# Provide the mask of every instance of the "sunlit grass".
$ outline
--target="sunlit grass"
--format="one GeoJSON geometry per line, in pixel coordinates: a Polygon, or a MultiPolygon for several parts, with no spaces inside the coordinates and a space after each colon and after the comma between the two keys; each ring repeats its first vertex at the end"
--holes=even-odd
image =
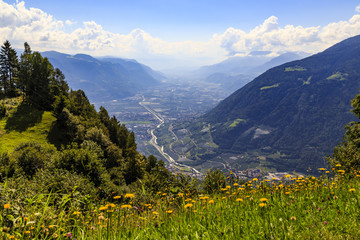
{"type": "Polygon", "coordinates": [[[72,193],[63,197],[60,205],[56,206],[51,204],[55,195],[38,195],[30,199],[12,199],[13,189],[9,189],[3,184],[1,215],[2,236],[7,238],[28,239],[38,238],[43,239],[98,239],[248,239],[355,239],[360,235],[359,194],[360,188],[359,177],[350,178],[341,172],[336,178],[330,178],[324,171],[324,175],[319,178],[311,177],[306,178],[286,176],[282,181],[263,181],[256,179],[240,184],[235,178],[230,178],[227,187],[222,189],[220,193],[212,195],[202,194],[193,194],[187,191],[175,193],[167,189],[163,191],[151,194],[140,192],[114,196],[107,202],[90,199],[87,203],[77,204],[72,204],[72,193]]]}

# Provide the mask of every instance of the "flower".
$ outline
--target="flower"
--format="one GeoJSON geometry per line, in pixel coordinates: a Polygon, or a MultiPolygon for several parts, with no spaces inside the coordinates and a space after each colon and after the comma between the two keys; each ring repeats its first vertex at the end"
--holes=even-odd
{"type": "Polygon", "coordinates": [[[241,198],[237,198],[236,201],[238,202],[242,202],[244,200],[241,198]]]}
{"type": "Polygon", "coordinates": [[[269,200],[266,198],[262,198],[261,197],[260,202],[265,202],[269,200]]]}
{"type": "Polygon", "coordinates": [[[214,202],[214,200],[209,200],[208,202],[209,204],[213,204],[214,202]]]}
{"type": "Polygon", "coordinates": [[[191,203],[187,204],[183,207],[186,209],[186,208],[190,208],[193,207],[193,204],[189,204],[191,203]]]}
{"type": "Polygon", "coordinates": [[[234,183],[233,186],[235,186],[235,187],[239,185],[238,183],[234,183]]]}
{"type": "Polygon", "coordinates": [[[324,168],[320,168],[317,170],[321,171],[325,171],[326,169],[324,168]]]}
{"type": "Polygon", "coordinates": [[[184,193],[178,193],[178,197],[184,197],[184,193]]]}
{"type": "Polygon", "coordinates": [[[160,214],[159,213],[155,211],[153,212],[151,213],[155,215],[156,215],[160,214]]]}
{"type": "Polygon", "coordinates": [[[134,198],[135,197],[134,194],[128,193],[125,195],[125,198],[134,198]]]}
{"type": "Polygon", "coordinates": [[[266,205],[266,203],[260,203],[259,206],[261,207],[265,207],[266,205]]]}
{"type": "Polygon", "coordinates": [[[203,196],[198,199],[202,200],[205,200],[209,198],[208,196],[203,196]]]}
{"type": "Polygon", "coordinates": [[[120,199],[122,197],[120,196],[114,196],[113,199],[120,199]]]}
{"type": "Polygon", "coordinates": [[[255,182],[258,181],[258,178],[253,178],[254,183],[255,182]]]}
{"type": "Polygon", "coordinates": [[[353,188],[349,189],[349,192],[354,192],[355,190],[356,189],[353,188]]]}
{"type": "Polygon", "coordinates": [[[102,211],[107,210],[109,208],[106,206],[102,206],[104,207],[100,207],[99,210],[102,211]]]}
{"type": "Polygon", "coordinates": [[[294,217],[293,215],[290,219],[293,221],[297,220],[296,219],[295,215],[294,217]]]}
{"type": "Polygon", "coordinates": [[[74,215],[80,215],[82,213],[78,211],[74,211],[73,214],[74,215]]]}
{"type": "Polygon", "coordinates": [[[4,207],[5,209],[9,209],[10,208],[10,204],[8,203],[9,204],[5,204],[4,207]]]}
{"type": "Polygon", "coordinates": [[[168,210],[165,212],[169,214],[173,213],[173,210],[168,210]]]}
{"type": "Polygon", "coordinates": [[[341,167],[341,164],[336,164],[336,167],[341,167]]]}
{"type": "Polygon", "coordinates": [[[127,208],[131,209],[133,207],[131,205],[125,204],[127,205],[122,205],[121,208],[127,208]]]}
{"type": "Polygon", "coordinates": [[[31,232],[27,230],[28,231],[24,231],[25,234],[30,234],[31,232]]]}

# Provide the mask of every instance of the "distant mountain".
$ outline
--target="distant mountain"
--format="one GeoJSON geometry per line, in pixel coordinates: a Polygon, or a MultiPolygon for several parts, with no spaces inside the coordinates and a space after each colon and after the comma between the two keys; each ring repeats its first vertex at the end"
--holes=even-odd
{"type": "MultiPolygon", "coordinates": [[[[299,60],[290,62],[271,69],[267,71],[242,88],[235,92],[202,117],[188,126],[194,137],[209,128],[212,140],[218,147],[217,154],[226,152],[235,154],[250,153],[260,158],[254,157],[252,161],[261,166],[285,171],[294,170],[304,171],[309,167],[313,168],[325,165],[324,156],[331,154],[333,149],[341,140],[344,133],[344,125],[355,119],[350,112],[350,100],[359,92],[360,84],[360,35],[339,43],[321,53],[299,60]]],[[[209,155],[203,154],[207,159],[209,155]]]]}
{"type": "Polygon", "coordinates": [[[140,90],[146,89],[147,87],[159,84],[159,80],[164,77],[159,73],[154,71],[150,68],[133,60],[117,58],[108,58],[98,59],[88,55],[82,54],[70,55],[52,51],[42,53],[43,56],[48,58],[54,66],[62,70],[70,87],[74,89],[83,89],[86,93],[91,101],[100,101],[109,100],[127,97],[135,94],[140,90]]]}
{"type": "Polygon", "coordinates": [[[254,52],[252,56],[242,57],[232,57],[224,61],[217,64],[200,68],[197,72],[201,76],[211,74],[204,78],[204,82],[211,82],[220,84],[222,88],[228,91],[233,92],[242,87],[249,82],[262,73],[271,68],[285,63],[290,61],[297,60],[305,57],[310,55],[303,53],[299,53],[289,52],[285,53],[273,58],[254,52]]]}

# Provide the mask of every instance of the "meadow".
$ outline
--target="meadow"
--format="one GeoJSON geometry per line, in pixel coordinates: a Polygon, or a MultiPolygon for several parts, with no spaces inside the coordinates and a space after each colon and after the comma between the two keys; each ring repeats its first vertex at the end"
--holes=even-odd
{"type": "Polygon", "coordinates": [[[360,235],[359,193],[360,189],[360,172],[347,173],[338,165],[330,171],[318,169],[323,174],[319,177],[297,177],[286,175],[280,180],[263,180],[255,178],[246,182],[240,181],[232,174],[228,174],[226,186],[211,194],[204,194],[200,189],[175,192],[171,189],[164,189],[160,192],[147,192],[143,187],[142,191],[107,197],[108,201],[84,198],[80,201],[76,199],[77,190],[75,185],[72,192],[60,196],[56,193],[46,194],[36,194],[31,197],[26,198],[24,193],[10,187],[11,183],[5,182],[1,187],[1,235],[3,239],[357,239],[360,235]]]}

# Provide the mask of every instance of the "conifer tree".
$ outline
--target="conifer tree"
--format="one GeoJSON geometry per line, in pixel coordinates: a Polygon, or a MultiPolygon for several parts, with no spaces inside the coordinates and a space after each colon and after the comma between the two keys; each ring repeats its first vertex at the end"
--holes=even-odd
{"type": "Polygon", "coordinates": [[[18,71],[19,65],[18,58],[16,52],[12,47],[9,41],[7,39],[1,47],[0,56],[0,85],[4,92],[5,96],[15,96],[16,94],[16,84],[18,76],[18,71]]]}

